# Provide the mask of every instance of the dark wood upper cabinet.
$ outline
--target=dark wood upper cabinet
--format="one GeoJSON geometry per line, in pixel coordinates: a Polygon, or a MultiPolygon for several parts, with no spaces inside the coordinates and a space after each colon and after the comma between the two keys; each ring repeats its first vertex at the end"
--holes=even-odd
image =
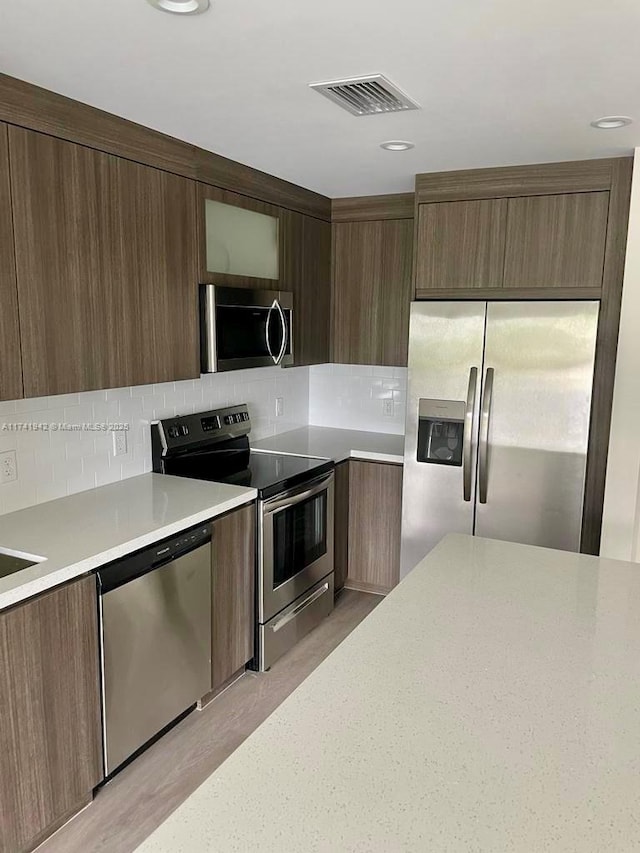
{"type": "Polygon", "coordinates": [[[330,359],[331,283],[331,227],[329,223],[288,210],[282,210],[280,218],[282,245],[282,271],[280,285],[282,290],[294,292],[294,326],[293,330],[294,362],[295,366],[325,363],[330,359]]]}
{"type": "Polygon", "coordinates": [[[383,221],[379,289],[377,296],[382,301],[382,329],[377,329],[378,345],[378,364],[395,366],[406,366],[408,355],[408,334],[410,306],[412,291],[413,219],[383,221]]]}
{"type": "Polygon", "coordinates": [[[212,527],[212,690],[217,691],[254,656],[256,545],[255,539],[256,523],[256,510],[255,503],[236,510],[214,521],[212,527]]]}
{"type": "Polygon", "coordinates": [[[409,311],[412,289],[411,273],[413,238],[413,219],[338,222],[333,225],[332,318],[332,361],[342,363],[406,366],[407,360],[409,311]]]}
{"type": "Polygon", "coordinates": [[[503,199],[486,199],[482,200],[430,203],[420,205],[418,210],[416,272],[416,292],[443,289],[495,288],[502,285],[507,215],[507,201],[503,199]]]}
{"type": "Polygon", "coordinates": [[[3,817],[0,832],[0,852],[11,853],[30,849],[91,799],[93,789],[102,778],[100,695],[96,585],[94,577],[86,577],[0,613],[0,813],[3,817]]]}
{"type": "Polygon", "coordinates": [[[506,247],[503,284],[505,288],[600,288],[602,284],[609,203],[609,191],[599,191],[513,198],[508,199],[506,247]]]}
{"type": "Polygon", "coordinates": [[[418,299],[475,299],[600,298],[609,287],[607,270],[611,265],[615,233],[626,228],[626,215],[621,219],[617,214],[616,193],[628,164],[627,158],[620,158],[426,174],[416,176],[416,197],[418,216],[416,231],[415,292],[418,299]]]}
{"type": "Polygon", "coordinates": [[[280,286],[282,259],[282,234],[281,211],[279,207],[224,189],[201,183],[197,185],[198,206],[198,250],[200,282],[253,289],[278,290],[280,286]],[[228,217],[221,216],[221,229],[218,235],[207,208],[210,201],[224,214],[223,204],[228,206],[228,217]],[[241,214],[245,212],[260,215],[256,223],[245,219],[241,214]],[[270,224],[273,230],[272,245],[268,244],[270,224]],[[254,228],[257,223],[257,244],[254,228]],[[266,231],[259,227],[261,223],[266,226],[266,231]]]}
{"type": "Polygon", "coordinates": [[[194,183],[171,174],[24,129],[10,127],[9,139],[25,396],[36,396],[191,378],[199,376],[197,309],[196,221],[194,183]]]}
{"type": "Polygon", "coordinates": [[[0,400],[12,400],[23,396],[22,370],[18,314],[18,308],[10,185],[7,126],[0,122],[0,400]]]}

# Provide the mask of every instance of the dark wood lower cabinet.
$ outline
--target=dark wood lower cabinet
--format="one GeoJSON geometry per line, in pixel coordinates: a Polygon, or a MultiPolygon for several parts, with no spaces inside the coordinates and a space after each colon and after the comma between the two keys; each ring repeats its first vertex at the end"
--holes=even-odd
{"type": "Polygon", "coordinates": [[[349,461],[345,461],[338,464],[335,469],[334,502],[335,527],[334,534],[334,584],[336,592],[343,588],[348,574],[349,544],[349,461]]]}
{"type": "Polygon", "coordinates": [[[95,577],[85,577],[0,614],[0,852],[7,853],[29,850],[91,798],[93,789],[102,778],[102,768],[97,606],[95,577]]]}
{"type": "Polygon", "coordinates": [[[402,488],[403,465],[352,460],[336,466],[336,535],[335,539],[336,589],[342,584],[352,588],[379,593],[389,592],[399,581],[399,568],[402,488]]]}
{"type": "Polygon", "coordinates": [[[250,504],[213,521],[213,541],[212,592],[213,606],[212,629],[212,692],[217,690],[254,657],[256,545],[255,539],[256,523],[256,504],[250,504]]]}

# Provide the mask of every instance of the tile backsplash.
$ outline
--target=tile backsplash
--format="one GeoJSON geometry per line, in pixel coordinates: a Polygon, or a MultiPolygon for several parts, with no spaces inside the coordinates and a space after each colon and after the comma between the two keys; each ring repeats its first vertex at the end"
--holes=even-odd
{"type": "Polygon", "coordinates": [[[13,482],[0,484],[0,514],[151,471],[150,422],[155,419],[248,402],[252,421],[252,437],[260,438],[306,425],[308,421],[309,368],[262,368],[214,375],[206,375],[197,380],[28,399],[0,403],[0,453],[11,450],[16,451],[18,479],[13,482]],[[113,432],[88,430],[70,431],[31,429],[12,431],[11,424],[58,424],[128,423],[126,455],[113,456],[113,432]],[[282,417],[275,417],[277,397],[283,397],[284,411],[282,417]]]}
{"type": "Polygon", "coordinates": [[[399,434],[404,434],[407,374],[407,368],[393,367],[329,364],[309,367],[309,424],[321,426],[399,434]],[[389,413],[385,415],[385,400],[389,408],[389,413]]]}
{"type": "Polygon", "coordinates": [[[252,421],[252,438],[262,438],[309,424],[399,434],[403,434],[406,393],[406,369],[327,364],[293,369],[267,368],[206,375],[197,380],[28,399],[0,403],[0,453],[15,450],[18,479],[12,483],[0,483],[0,514],[151,471],[150,424],[155,419],[248,402],[252,421]],[[126,455],[113,456],[113,432],[82,429],[77,431],[33,429],[33,425],[60,423],[74,425],[110,423],[128,424],[126,455]],[[284,413],[276,417],[276,397],[283,397],[284,413]],[[11,430],[11,424],[32,425],[28,429],[11,430]],[[388,401],[388,414],[384,414],[383,401],[388,401]]]}

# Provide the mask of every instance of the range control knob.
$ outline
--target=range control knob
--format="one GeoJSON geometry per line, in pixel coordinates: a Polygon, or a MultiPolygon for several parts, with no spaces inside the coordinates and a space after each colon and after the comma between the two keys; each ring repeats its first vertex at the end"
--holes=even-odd
{"type": "Polygon", "coordinates": [[[187,425],[181,425],[180,428],[180,434],[185,437],[189,435],[189,429],[187,425]]]}
{"type": "Polygon", "coordinates": [[[172,438],[178,438],[180,433],[179,434],[179,430],[178,426],[173,426],[169,427],[168,432],[169,437],[172,438]]]}

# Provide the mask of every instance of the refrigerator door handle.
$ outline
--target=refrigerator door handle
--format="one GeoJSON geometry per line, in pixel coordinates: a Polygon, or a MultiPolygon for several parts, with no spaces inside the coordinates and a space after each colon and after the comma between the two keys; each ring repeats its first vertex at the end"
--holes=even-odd
{"type": "Polygon", "coordinates": [[[481,405],[478,462],[479,496],[479,503],[483,504],[487,504],[488,474],[488,445],[490,417],[492,398],[494,374],[494,368],[487,368],[486,373],[481,405]]]}
{"type": "Polygon", "coordinates": [[[472,468],[472,443],[473,427],[478,369],[475,367],[470,367],[469,379],[463,430],[463,495],[464,501],[471,502],[472,468]]]}

